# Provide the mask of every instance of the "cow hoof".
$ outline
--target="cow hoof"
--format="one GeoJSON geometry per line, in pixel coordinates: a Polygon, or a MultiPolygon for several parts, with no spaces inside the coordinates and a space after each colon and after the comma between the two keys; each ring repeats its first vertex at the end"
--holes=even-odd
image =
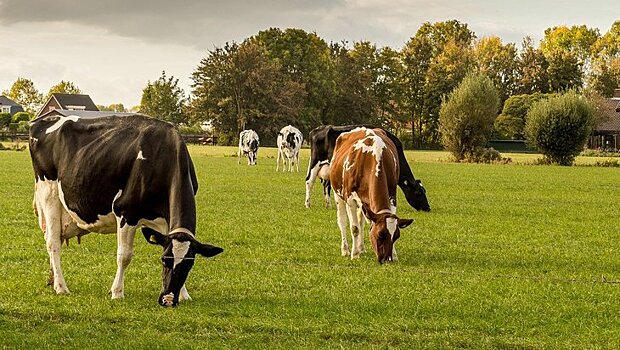
{"type": "Polygon", "coordinates": [[[56,293],[59,295],[66,295],[70,294],[70,292],[67,287],[61,286],[55,286],[54,288],[56,293]]]}
{"type": "Polygon", "coordinates": [[[306,208],[310,208],[311,206],[310,201],[308,200],[306,201],[305,202],[305,206],[306,208]]]}
{"type": "Polygon", "coordinates": [[[111,291],[111,299],[123,299],[124,297],[124,293],[121,291],[111,291]]]}
{"type": "Polygon", "coordinates": [[[351,256],[351,260],[355,260],[360,258],[360,256],[359,252],[357,253],[352,253],[351,256]]]}
{"type": "Polygon", "coordinates": [[[173,293],[169,293],[169,294],[164,295],[161,297],[160,304],[162,306],[170,307],[171,306],[175,306],[174,301],[174,295],[173,293]]]}
{"type": "Polygon", "coordinates": [[[349,249],[342,249],[341,251],[341,255],[344,257],[349,256],[350,254],[350,253],[349,249]]]}

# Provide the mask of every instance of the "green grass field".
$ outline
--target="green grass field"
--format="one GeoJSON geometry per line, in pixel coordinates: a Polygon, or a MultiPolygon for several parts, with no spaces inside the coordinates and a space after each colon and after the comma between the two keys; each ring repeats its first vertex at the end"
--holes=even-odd
{"type": "Polygon", "coordinates": [[[28,152],[0,151],[0,348],[38,349],[43,348],[117,349],[226,348],[503,348],[620,348],[620,240],[618,198],[620,187],[620,168],[536,166],[520,164],[538,156],[514,156],[518,164],[500,165],[455,164],[447,162],[444,152],[406,152],[414,174],[425,183],[433,212],[419,213],[408,207],[400,191],[398,212],[401,217],[415,217],[416,223],[404,230],[398,244],[399,262],[379,266],[371,250],[357,262],[341,257],[335,209],[322,208],[321,184],[314,186],[312,209],[304,208],[304,181],[309,152],[304,149],[300,173],[275,173],[275,149],[260,149],[257,167],[237,165],[234,147],[190,147],[200,184],[198,195],[198,239],[225,248],[225,252],[214,259],[197,261],[186,285],[194,300],[175,308],[162,308],[156,303],[160,286],[160,249],[137,237],[134,259],[126,274],[125,300],[110,300],[108,292],[115,274],[115,236],[91,234],[63,249],[63,267],[71,296],[57,296],[46,284],[49,264],[42,233],[38,230],[32,210],[33,177],[28,152]]]}

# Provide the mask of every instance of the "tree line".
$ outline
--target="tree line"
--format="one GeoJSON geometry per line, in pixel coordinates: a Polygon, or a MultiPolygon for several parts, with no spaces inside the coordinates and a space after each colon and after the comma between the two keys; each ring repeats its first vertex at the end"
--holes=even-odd
{"type": "MultiPolygon", "coordinates": [[[[620,84],[620,21],[616,21],[606,33],[586,26],[559,26],[546,29],[542,40],[536,45],[530,37],[524,38],[519,48],[513,43],[504,43],[496,36],[478,38],[466,23],[452,20],[434,23],[425,22],[400,50],[379,46],[368,41],[353,42],[327,42],[316,34],[299,29],[269,28],[238,43],[232,42],[208,51],[192,74],[192,90],[188,97],[178,85],[178,80],[164,72],[157,80],[148,83],[142,92],[140,111],[180,125],[195,125],[210,120],[222,143],[235,143],[240,130],[253,128],[267,144],[275,141],[275,136],[281,127],[291,123],[307,134],[313,127],[323,124],[372,124],[388,128],[400,135],[405,145],[417,148],[432,148],[441,146],[439,115],[442,100],[461,83],[469,72],[479,72],[489,77],[497,89],[500,109],[509,98],[529,101],[527,96],[539,96],[571,90],[588,90],[592,94],[609,97],[620,84]]],[[[520,137],[523,133],[516,119],[502,118],[495,131],[499,137],[520,137]]]]}

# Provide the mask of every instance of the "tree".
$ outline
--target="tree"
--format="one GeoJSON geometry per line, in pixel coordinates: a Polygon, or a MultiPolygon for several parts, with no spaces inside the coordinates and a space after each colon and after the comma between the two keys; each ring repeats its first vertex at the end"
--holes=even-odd
{"type": "Polygon", "coordinates": [[[8,91],[2,93],[22,106],[24,110],[33,115],[40,109],[43,102],[43,97],[36,88],[31,80],[23,78],[18,78],[8,91]]]}
{"type": "Polygon", "coordinates": [[[505,101],[502,112],[495,121],[494,128],[498,137],[502,138],[515,139],[521,140],[525,138],[524,129],[527,118],[527,114],[532,104],[551,95],[549,94],[533,93],[535,94],[529,94],[515,95],[510,97],[505,101]]]}
{"type": "Polygon", "coordinates": [[[127,112],[127,110],[122,103],[118,103],[116,104],[112,104],[108,106],[101,105],[97,105],[97,108],[101,111],[121,112],[127,112]]]}
{"type": "Polygon", "coordinates": [[[161,76],[154,83],[149,81],[142,94],[140,112],[171,123],[175,125],[185,122],[186,118],[182,112],[182,108],[185,101],[184,92],[178,85],[178,79],[175,79],[173,76],[167,77],[164,70],[161,76]]]}
{"type": "Polygon", "coordinates": [[[550,91],[549,82],[548,70],[549,63],[541,50],[534,47],[531,37],[526,37],[522,43],[522,48],[518,60],[518,64],[516,82],[516,93],[519,94],[548,93],[550,91]]]}
{"type": "Polygon", "coordinates": [[[614,23],[608,32],[603,35],[594,45],[595,56],[592,70],[588,79],[589,85],[600,94],[606,97],[612,97],[614,89],[620,87],[620,20],[614,23]]]}
{"type": "Polygon", "coordinates": [[[503,103],[507,98],[515,93],[517,76],[517,51],[515,46],[512,42],[504,45],[499,37],[486,37],[479,40],[474,47],[474,56],[478,69],[492,80],[499,91],[500,95],[500,101],[503,103]]]}
{"type": "Polygon", "coordinates": [[[54,93],[73,94],[82,94],[81,90],[73,83],[74,82],[61,80],[61,82],[51,87],[47,94],[44,100],[48,100],[50,96],[54,93]]]}
{"type": "Polygon", "coordinates": [[[288,124],[299,124],[304,105],[305,93],[304,86],[293,80],[284,72],[277,60],[271,60],[265,48],[251,41],[246,41],[240,45],[235,43],[227,44],[223,47],[214,49],[203,59],[192,75],[193,85],[192,115],[199,120],[211,120],[225,143],[231,143],[243,129],[252,128],[261,135],[261,143],[275,141],[275,136],[282,126],[288,124]]]}
{"type": "Polygon", "coordinates": [[[440,116],[440,128],[443,145],[453,156],[458,161],[466,160],[473,161],[478,161],[482,150],[486,145],[493,129],[493,124],[499,108],[499,94],[491,79],[481,73],[469,73],[455,90],[451,92],[441,105],[440,116]]]}
{"type": "Polygon", "coordinates": [[[562,95],[553,96],[533,104],[528,113],[525,131],[528,141],[540,151],[548,162],[561,165],[571,165],[576,157],[583,149],[592,130],[594,122],[593,109],[587,100],[572,90],[562,95]]]}
{"type": "Polygon", "coordinates": [[[413,142],[419,147],[423,144],[432,145],[440,142],[438,128],[439,110],[442,98],[457,86],[467,71],[473,67],[473,58],[471,52],[472,43],[475,38],[474,33],[468,29],[467,25],[455,20],[433,23],[424,23],[406,44],[402,51],[403,70],[401,79],[403,86],[403,105],[411,121],[413,142]]]}

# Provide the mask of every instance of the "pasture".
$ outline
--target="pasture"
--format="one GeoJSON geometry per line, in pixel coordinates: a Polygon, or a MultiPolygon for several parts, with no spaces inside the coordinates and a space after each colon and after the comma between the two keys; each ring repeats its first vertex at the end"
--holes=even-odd
{"type": "Polygon", "coordinates": [[[399,262],[379,266],[367,241],[368,253],[355,262],[341,256],[335,208],[323,208],[320,182],[314,185],[312,209],[304,208],[304,178],[310,151],[302,150],[300,173],[275,173],[275,149],[260,148],[257,167],[237,164],[235,147],[192,146],[191,151],[200,185],[198,196],[198,239],[225,248],[224,253],[214,258],[198,260],[186,283],[193,300],[174,308],[161,308],[156,301],[161,283],[160,248],[148,244],[137,234],[134,258],[126,274],[124,301],[110,300],[108,293],[116,270],[114,236],[91,234],[63,248],[63,268],[71,296],[57,296],[46,284],[49,264],[42,233],[37,227],[32,210],[33,176],[28,152],[0,151],[0,348],[205,348],[576,348],[618,348],[620,344],[620,240],[618,200],[620,168],[536,166],[521,164],[493,165],[442,163],[446,153],[406,151],[412,170],[428,189],[431,213],[414,212],[399,191],[398,216],[416,218],[414,224],[403,231],[398,246],[399,262]]]}

